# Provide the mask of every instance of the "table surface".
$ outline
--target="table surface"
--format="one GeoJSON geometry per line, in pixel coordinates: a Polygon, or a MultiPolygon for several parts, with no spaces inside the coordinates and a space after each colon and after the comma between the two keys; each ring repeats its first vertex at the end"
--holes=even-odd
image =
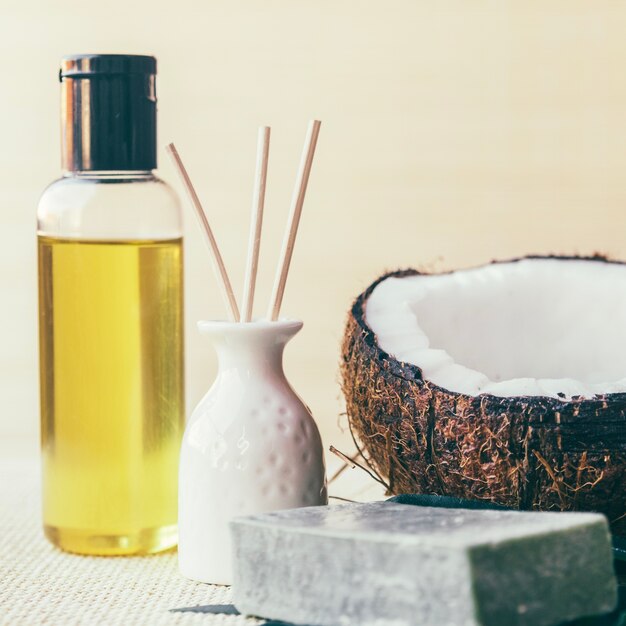
{"type": "MultiPolygon", "coordinates": [[[[64,553],[52,546],[44,537],[41,530],[39,460],[34,454],[11,453],[3,445],[0,454],[0,625],[12,626],[105,624],[109,626],[194,624],[234,626],[264,624],[262,620],[248,618],[232,613],[230,588],[192,582],[179,575],[176,551],[145,557],[86,557],[64,553]]],[[[346,498],[347,492],[361,500],[377,499],[383,494],[364,473],[357,469],[344,472],[331,491],[346,498]]],[[[332,468],[335,461],[329,459],[332,468]]]]}
{"type": "MultiPolygon", "coordinates": [[[[64,553],[53,547],[44,537],[41,531],[39,461],[35,455],[8,451],[3,445],[0,456],[0,626],[73,625],[104,624],[108,626],[193,624],[233,626],[270,624],[264,621],[237,615],[232,606],[230,588],[192,582],[179,575],[176,551],[145,557],[86,557],[64,553]]],[[[331,494],[363,501],[381,499],[383,495],[379,487],[361,471],[357,469],[345,471],[331,486],[331,494]]],[[[626,613],[616,613],[611,616],[578,621],[575,626],[626,626],[626,613]]],[[[626,610],[626,597],[621,597],[622,610],[626,610]]],[[[331,458],[330,476],[336,464],[331,458]]]]}

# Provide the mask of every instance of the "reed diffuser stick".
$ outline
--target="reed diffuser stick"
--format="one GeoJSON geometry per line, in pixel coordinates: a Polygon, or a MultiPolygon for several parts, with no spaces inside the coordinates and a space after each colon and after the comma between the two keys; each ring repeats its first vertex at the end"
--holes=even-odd
{"type": "Polygon", "coordinates": [[[280,259],[270,302],[270,308],[268,314],[269,320],[276,321],[279,315],[296,237],[307,187],[321,122],[313,119],[309,124],[292,198],[288,223],[283,242],[280,259]]]}
{"type": "Polygon", "coordinates": [[[269,153],[270,135],[270,127],[259,127],[257,146],[257,156],[254,187],[247,260],[244,285],[244,291],[242,303],[241,322],[250,322],[252,317],[261,237],[269,153]]]}
{"type": "Polygon", "coordinates": [[[220,285],[222,289],[222,293],[231,321],[235,322],[239,320],[239,312],[234,292],[217,243],[205,213],[189,176],[174,144],[170,143],[166,149],[172,160],[184,185],[201,225],[210,251],[214,269],[220,285]]]}

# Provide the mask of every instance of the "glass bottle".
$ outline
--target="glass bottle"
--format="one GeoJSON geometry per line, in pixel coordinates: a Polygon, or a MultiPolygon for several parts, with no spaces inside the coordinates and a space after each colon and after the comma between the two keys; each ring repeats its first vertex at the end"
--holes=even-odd
{"type": "Polygon", "coordinates": [[[45,189],[38,206],[38,244],[41,425],[43,468],[43,521],[46,537],[63,550],[85,554],[113,555],[151,553],[175,546],[177,539],[177,482],[179,449],[184,423],[183,354],[183,270],[181,210],[175,193],[152,172],[156,165],[156,61],[153,57],[120,55],[78,55],[63,59],[60,75],[62,96],[62,151],[64,175],[45,189]]]}

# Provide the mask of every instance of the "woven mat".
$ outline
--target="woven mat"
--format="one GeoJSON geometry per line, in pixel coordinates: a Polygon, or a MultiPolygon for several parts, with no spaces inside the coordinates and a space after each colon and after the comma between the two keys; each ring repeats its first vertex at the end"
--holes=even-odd
{"type": "MultiPolygon", "coordinates": [[[[103,624],[113,626],[200,624],[229,626],[260,625],[267,622],[219,612],[228,610],[231,601],[230,588],[190,582],[179,575],[176,552],[146,557],[86,557],[67,554],[55,549],[44,537],[41,529],[39,461],[32,453],[24,455],[8,442],[3,441],[0,450],[0,626],[34,626],[42,624],[56,626],[103,624]]],[[[346,471],[332,486],[332,494],[364,501],[382,499],[382,489],[360,470],[346,471]]],[[[333,475],[336,463],[331,457],[329,465],[329,476],[333,475]]]]}
{"type": "Polygon", "coordinates": [[[39,467],[36,459],[5,459],[0,461],[0,624],[10,626],[105,624],[109,626],[198,624],[232,626],[259,624],[264,622],[237,615],[209,613],[230,603],[230,589],[188,581],[179,575],[176,552],[148,557],[115,558],[85,557],[66,554],[52,547],[43,536],[40,524],[39,485],[39,467]],[[194,608],[190,611],[177,611],[186,608],[194,608]]]}

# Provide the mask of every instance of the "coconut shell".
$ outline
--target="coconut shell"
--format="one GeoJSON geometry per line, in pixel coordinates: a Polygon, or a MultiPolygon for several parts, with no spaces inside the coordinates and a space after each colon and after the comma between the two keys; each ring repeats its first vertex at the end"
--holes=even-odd
{"type": "Polygon", "coordinates": [[[607,394],[590,399],[561,400],[548,397],[498,397],[487,394],[471,396],[446,390],[423,379],[420,367],[397,360],[381,349],[365,318],[366,301],[378,283],[391,276],[400,277],[418,274],[416,270],[405,270],[383,275],[356,299],[349,314],[342,347],[341,374],[349,424],[371,466],[388,483],[390,494],[420,493],[489,501],[524,510],[576,510],[601,512],[607,516],[614,532],[626,536],[626,393],[607,394]]]}

